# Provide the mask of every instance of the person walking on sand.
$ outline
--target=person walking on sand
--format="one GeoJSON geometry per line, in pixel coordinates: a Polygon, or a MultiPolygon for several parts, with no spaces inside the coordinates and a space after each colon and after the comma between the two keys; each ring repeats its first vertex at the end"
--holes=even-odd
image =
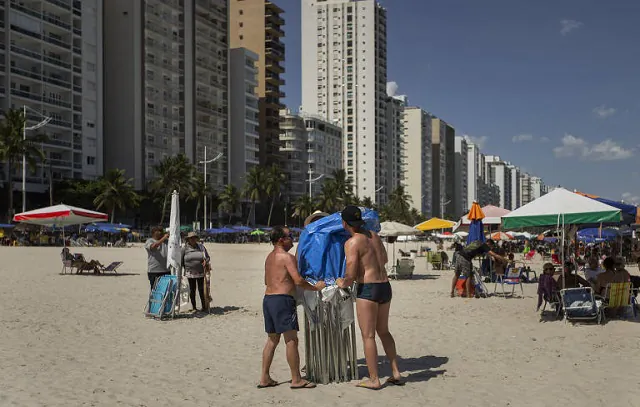
{"type": "Polygon", "coordinates": [[[163,234],[163,229],[160,227],[154,227],[151,231],[151,236],[145,243],[145,249],[147,253],[147,265],[148,277],[151,289],[153,288],[157,279],[161,276],[171,274],[167,267],[168,247],[167,241],[169,237],[169,234],[163,234]]]}
{"type": "Polygon", "coordinates": [[[302,379],[300,371],[300,361],[297,332],[299,328],[297,317],[295,294],[296,287],[300,287],[306,290],[319,291],[326,287],[322,281],[313,286],[302,278],[298,272],[296,258],[288,252],[293,246],[293,237],[289,229],[285,227],[277,226],[272,229],[270,240],[274,246],[273,250],[268,256],[265,262],[265,275],[264,280],[266,288],[263,300],[263,309],[265,328],[268,337],[262,355],[262,369],[260,381],[257,387],[264,388],[277,386],[278,382],[272,379],[269,372],[277,345],[279,344],[281,335],[284,335],[287,361],[291,371],[291,389],[307,389],[317,387],[312,383],[302,379]]]}
{"type": "Polygon", "coordinates": [[[336,279],[337,286],[344,289],[351,287],[354,281],[357,281],[357,293],[356,306],[358,322],[362,336],[366,362],[369,373],[369,379],[359,383],[357,386],[378,391],[382,386],[378,375],[378,355],[375,337],[377,333],[382,343],[385,353],[391,364],[392,376],[385,383],[396,385],[405,385],[398,367],[396,347],[394,339],[389,330],[389,314],[392,296],[392,290],[387,275],[385,267],[388,260],[386,251],[378,234],[364,229],[364,223],[360,209],[355,206],[347,206],[341,213],[344,228],[348,231],[351,237],[345,244],[346,268],[345,277],[336,279]]]}

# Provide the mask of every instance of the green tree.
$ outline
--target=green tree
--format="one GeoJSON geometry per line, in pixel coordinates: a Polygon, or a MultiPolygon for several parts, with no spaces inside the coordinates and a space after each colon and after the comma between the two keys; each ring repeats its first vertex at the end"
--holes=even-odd
{"type": "Polygon", "coordinates": [[[282,188],[286,181],[286,176],[279,165],[273,164],[267,170],[265,174],[265,195],[271,199],[268,220],[267,225],[271,227],[271,219],[274,206],[277,199],[279,199],[282,188]]]}
{"type": "Polygon", "coordinates": [[[332,213],[336,211],[338,207],[340,200],[340,194],[338,190],[338,184],[330,179],[325,181],[322,185],[321,191],[317,199],[318,207],[322,210],[328,213],[332,213]]]}
{"type": "Polygon", "coordinates": [[[391,193],[389,197],[388,209],[391,220],[397,221],[403,223],[411,223],[411,219],[410,208],[412,200],[410,196],[406,193],[404,188],[402,185],[398,185],[391,193]]]}
{"type": "Polygon", "coordinates": [[[246,175],[243,196],[251,202],[251,206],[247,220],[247,226],[249,223],[252,213],[255,213],[255,208],[256,202],[260,202],[263,197],[265,192],[266,178],[266,174],[263,167],[256,166],[251,168],[249,172],[246,175]]]}
{"type": "Polygon", "coordinates": [[[374,209],[374,210],[376,209],[376,205],[375,205],[370,197],[364,197],[361,202],[361,206],[366,207],[364,208],[374,209]]]}
{"type": "Polygon", "coordinates": [[[301,222],[314,212],[314,203],[312,198],[305,194],[301,195],[294,203],[294,217],[299,218],[301,222]]]}
{"type": "Polygon", "coordinates": [[[150,189],[156,196],[161,198],[162,206],[161,224],[163,223],[166,215],[167,203],[171,195],[174,190],[178,191],[182,197],[187,197],[191,195],[193,190],[198,188],[197,182],[196,169],[194,165],[188,161],[185,155],[181,154],[176,156],[170,156],[164,159],[154,167],[156,178],[150,184],[150,189]]]}
{"type": "Polygon", "coordinates": [[[113,169],[108,171],[105,175],[98,180],[97,188],[99,193],[95,198],[93,202],[97,209],[105,208],[110,214],[111,223],[115,222],[115,213],[116,209],[123,210],[130,208],[137,207],[142,198],[134,191],[133,184],[133,179],[125,179],[125,170],[119,169],[113,169]]]}
{"type": "Polygon", "coordinates": [[[328,180],[333,183],[335,188],[337,201],[341,206],[345,206],[349,204],[358,204],[354,200],[353,190],[353,186],[344,169],[337,169],[332,172],[332,180],[328,180]]]}
{"type": "Polygon", "coordinates": [[[17,168],[16,164],[20,162],[24,156],[30,169],[35,169],[37,160],[43,161],[46,157],[40,146],[41,143],[46,141],[47,137],[39,134],[23,138],[23,132],[26,125],[26,119],[22,110],[16,109],[9,109],[4,112],[4,117],[0,125],[0,162],[5,163],[5,187],[7,192],[8,204],[8,211],[9,223],[12,219],[14,211],[13,182],[12,172],[17,168]]]}
{"type": "Polygon", "coordinates": [[[219,196],[220,202],[218,206],[218,209],[228,214],[229,216],[229,224],[231,223],[231,219],[236,209],[240,203],[241,196],[240,192],[235,185],[230,184],[225,186],[225,187],[219,196]]]}

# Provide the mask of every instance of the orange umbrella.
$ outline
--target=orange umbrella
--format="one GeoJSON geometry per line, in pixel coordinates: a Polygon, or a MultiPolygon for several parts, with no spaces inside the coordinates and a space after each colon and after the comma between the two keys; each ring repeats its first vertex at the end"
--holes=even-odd
{"type": "Polygon", "coordinates": [[[472,206],[467,216],[467,217],[470,221],[477,220],[481,220],[486,217],[485,216],[480,206],[477,202],[473,202],[472,206]]]}
{"type": "Polygon", "coordinates": [[[490,235],[491,239],[492,240],[496,241],[501,240],[513,240],[513,236],[510,234],[503,232],[496,232],[490,235]]]}

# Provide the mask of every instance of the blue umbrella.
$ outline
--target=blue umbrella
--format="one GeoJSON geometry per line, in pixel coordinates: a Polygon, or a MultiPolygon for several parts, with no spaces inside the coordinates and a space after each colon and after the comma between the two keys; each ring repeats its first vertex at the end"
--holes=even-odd
{"type": "Polygon", "coordinates": [[[470,221],[469,231],[469,235],[467,237],[467,245],[475,241],[480,241],[484,242],[485,240],[484,230],[482,220],[485,216],[482,210],[477,202],[474,202],[467,216],[470,221]]]}

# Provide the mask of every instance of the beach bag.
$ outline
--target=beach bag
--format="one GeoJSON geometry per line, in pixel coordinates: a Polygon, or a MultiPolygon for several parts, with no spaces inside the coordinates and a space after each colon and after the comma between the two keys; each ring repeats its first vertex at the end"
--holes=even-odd
{"type": "MultiPolygon", "coordinates": [[[[459,296],[463,297],[466,296],[466,278],[459,278],[456,283],[456,290],[459,296]]],[[[475,288],[472,284],[471,289],[471,296],[475,296],[475,288]]]]}

